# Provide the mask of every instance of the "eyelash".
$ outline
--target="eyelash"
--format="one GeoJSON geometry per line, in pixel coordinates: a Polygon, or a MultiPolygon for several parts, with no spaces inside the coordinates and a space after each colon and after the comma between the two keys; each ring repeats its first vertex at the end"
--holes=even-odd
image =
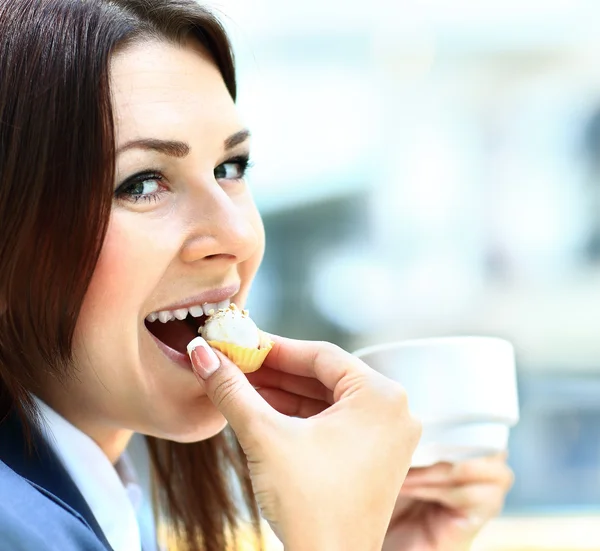
{"type": "MultiPolygon", "coordinates": [[[[128,178],[116,189],[114,194],[116,199],[137,203],[141,201],[147,202],[158,201],[160,195],[166,191],[163,184],[164,178],[160,172],[152,170],[147,170],[138,173],[128,178]],[[140,194],[134,194],[130,192],[132,187],[150,180],[155,180],[164,187],[162,189],[153,193],[144,195],[140,194]]],[[[243,180],[246,176],[248,171],[253,165],[248,155],[239,155],[225,161],[216,167],[214,171],[225,165],[235,164],[239,166],[240,177],[228,179],[235,182],[243,180]]]]}

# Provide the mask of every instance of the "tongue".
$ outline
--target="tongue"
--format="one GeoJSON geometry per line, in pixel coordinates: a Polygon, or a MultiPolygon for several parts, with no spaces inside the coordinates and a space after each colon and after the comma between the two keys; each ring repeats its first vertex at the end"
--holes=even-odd
{"type": "Polygon", "coordinates": [[[197,336],[197,332],[190,324],[183,320],[174,320],[166,323],[156,321],[152,323],[146,322],[146,326],[151,333],[169,347],[183,354],[186,354],[187,345],[191,340],[197,336]]]}

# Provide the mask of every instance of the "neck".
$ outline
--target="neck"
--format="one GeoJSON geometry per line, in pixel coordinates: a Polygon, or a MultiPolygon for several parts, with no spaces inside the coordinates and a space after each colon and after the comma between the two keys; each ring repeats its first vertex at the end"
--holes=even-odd
{"type": "Polygon", "coordinates": [[[88,430],[84,427],[75,425],[95,441],[109,459],[113,465],[117,462],[127,447],[133,435],[132,431],[121,429],[101,433],[98,431],[88,430]]]}
{"type": "Polygon", "coordinates": [[[62,417],[94,441],[108,458],[113,465],[117,462],[127,447],[133,435],[133,431],[104,425],[98,423],[93,419],[88,418],[75,408],[70,408],[65,404],[53,401],[46,396],[39,396],[40,399],[62,417]]]}

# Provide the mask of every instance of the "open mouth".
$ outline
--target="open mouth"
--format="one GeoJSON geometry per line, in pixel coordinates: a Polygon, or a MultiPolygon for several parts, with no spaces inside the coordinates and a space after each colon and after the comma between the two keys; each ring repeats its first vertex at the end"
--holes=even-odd
{"type": "Polygon", "coordinates": [[[159,340],[169,347],[182,354],[186,354],[187,344],[198,335],[198,330],[204,323],[207,317],[195,318],[189,314],[184,320],[180,320],[176,319],[163,323],[159,321],[149,322],[146,318],[145,322],[146,328],[159,340]]]}
{"type": "Polygon", "coordinates": [[[190,341],[198,335],[198,329],[203,326],[208,317],[209,313],[229,306],[230,302],[229,299],[221,302],[212,304],[204,304],[201,306],[194,306],[188,309],[181,309],[173,311],[163,311],[150,314],[145,320],[145,325],[155,338],[162,342],[166,346],[174,350],[183,355],[187,355],[187,346],[190,341]]]}

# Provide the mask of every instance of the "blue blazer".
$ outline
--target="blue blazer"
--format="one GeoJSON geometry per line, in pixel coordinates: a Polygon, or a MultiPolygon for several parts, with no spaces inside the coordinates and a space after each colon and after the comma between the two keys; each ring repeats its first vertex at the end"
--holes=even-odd
{"type": "Polygon", "coordinates": [[[0,422],[0,551],[113,551],[80,492],[43,436],[32,428],[34,448],[30,453],[25,442],[23,427],[18,417],[13,414],[0,422]]]}

